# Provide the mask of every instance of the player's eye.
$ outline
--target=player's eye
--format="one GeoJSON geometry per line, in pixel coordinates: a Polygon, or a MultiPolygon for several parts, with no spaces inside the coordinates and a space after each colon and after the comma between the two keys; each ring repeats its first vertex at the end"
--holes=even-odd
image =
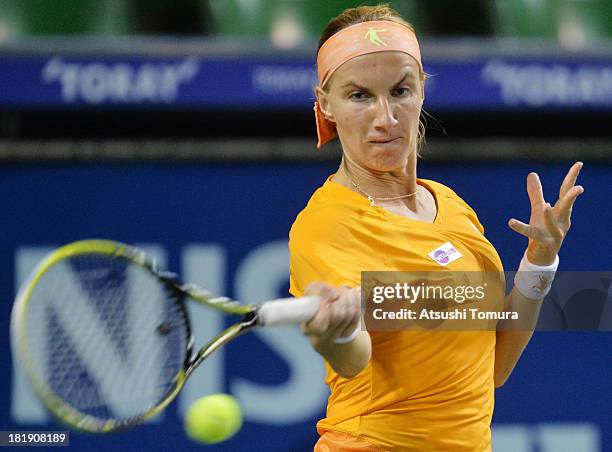
{"type": "Polygon", "coordinates": [[[410,94],[410,89],[406,87],[402,87],[398,88],[395,88],[392,92],[393,95],[395,96],[402,97],[406,96],[410,94]]]}
{"type": "Polygon", "coordinates": [[[362,91],[355,91],[350,93],[349,94],[349,99],[356,101],[362,101],[368,98],[368,94],[362,91]]]}

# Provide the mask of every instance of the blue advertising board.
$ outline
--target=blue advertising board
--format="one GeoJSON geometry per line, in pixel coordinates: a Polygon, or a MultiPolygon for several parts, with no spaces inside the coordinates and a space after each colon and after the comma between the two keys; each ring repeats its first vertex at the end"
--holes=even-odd
{"type": "MultiPolygon", "coordinates": [[[[305,57],[207,57],[195,56],[173,57],[117,56],[65,56],[55,54],[46,56],[26,56],[4,55],[0,58],[0,108],[29,109],[171,108],[178,109],[253,108],[310,110],[314,99],[313,88],[317,83],[314,61],[305,57]]],[[[526,58],[494,56],[450,60],[425,58],[425,71],[431,75],[426,84],[426,108],[438,111],[449,110],[534,110],[549,109],[612,110],[612,58],[526,58]]]]}
{"type": "MultiPolygon", "coordinates": [[[[335,168],[328,164],[238,164],[234,165],[111,164],[5,165],[0,169],[0,201],[3,206],[1,243],[0,328],[5,337],[0,343],[0,430],[60,430],[32,395],[20,368],[14,364],[9,345],[9,317],[16,289],[38,259],[53,247],[82,238],[109,238],[142,246],[167,268],[179,272],[184,279],[247,302],[287,295],[288,277],[287,235],[293,220],[313,192],[335,168]]],[[[200,368],[178,399],[158,419],[130,432],[101,436],[72,434],[70,441],[73,450],[201,450],[183,433],[182,416],[190,402],[207,393],[228,392],[237,397],[244,411],[245,425],[235,438],[206,450],[215,451],[310,451],[316,440],[315,422],[323,416],[327,394],[321,361],[297,328],[289,327],[246,335],[217,353],[200,368]]],[[[494,426],[494,451],[533,452],[573,451],[596,452],[612,450],[612,335],[608,333],[556,333],[536,333],[508,383],[496,391],[494,426]]],[[[419,177],[437,180],[453,188],[476,209],[488,237],[497,248],[507,269],[516,267],[527,242],[506,226],[510,216],[525,220],[530,212],[524,179],[530,170],[539,171],[547,198],[553,199],[569,165],[483,164],[469,167],[459,164],[421,165],[419,177]]],[[[609,210],[611,167],[586,164],[580,179],[586,190],[574,209],[572,229],[561,252],[562,270],[607,270],[612,247],[609,238],[612,215],[609,210]]],[[[190,308],[198,343],[202,342],[223,326],[224,318],[197,306],[190,308]]]]}

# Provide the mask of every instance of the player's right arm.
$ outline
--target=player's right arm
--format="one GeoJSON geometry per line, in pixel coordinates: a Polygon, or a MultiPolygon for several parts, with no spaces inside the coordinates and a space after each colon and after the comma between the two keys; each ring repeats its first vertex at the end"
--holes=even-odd
{"type": "Polygon", "coordinates": [[[372,348],[369,333],[361,330],[354,339],[347,343],[337,343],[336,339],[349,337],[361,326],[361,311],[360,288],[337,287],[321,282],[317,282],[309,285],[303,295],[316,295],[322,298],[321,304],[314,318],[302,325],[303,332],[309,336],[314,349],[326,359],[336,373],[345,378],[352,378],[361,372],[367,365],[371,357],[372,348]]]}

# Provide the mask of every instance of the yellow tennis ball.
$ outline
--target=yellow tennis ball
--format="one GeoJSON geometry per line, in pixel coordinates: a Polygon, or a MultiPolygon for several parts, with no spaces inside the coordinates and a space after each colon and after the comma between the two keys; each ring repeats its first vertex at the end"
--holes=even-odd
{"type": "Polygon", "coordinates": [[[242,415],[240,407],[236,399],[230,395],[226,394],[214,394],[199,399],[190,405],[186,414],[185,421],[185,431],[192,440],[206,444],[213,444],[224,441],[230,438],[239,431],[242,425],[242,415]]]}

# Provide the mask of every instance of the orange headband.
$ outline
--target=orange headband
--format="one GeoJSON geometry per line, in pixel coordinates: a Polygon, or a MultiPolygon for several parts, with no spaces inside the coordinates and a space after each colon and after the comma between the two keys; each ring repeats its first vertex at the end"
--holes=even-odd
{"type": "MultiPolygon", "coordinates": [[[[409,27],[393,21],[381,20],[358,23],[342,29],[327,40],[320,49],[317,56],[318,79],[321,87],[325,86],[335,71],[346,62],[358,56],[372,53],[388,51],[398,51],[406,53],[413,57],[422,69],[420,50],[416,35],[409,27]]],[[[337,131],[334,123],[325,118],[317,102],[315,102],[314,107],[318,138],[317,148],[321,148],[326,143],[337,137],[337,131]]]]}

